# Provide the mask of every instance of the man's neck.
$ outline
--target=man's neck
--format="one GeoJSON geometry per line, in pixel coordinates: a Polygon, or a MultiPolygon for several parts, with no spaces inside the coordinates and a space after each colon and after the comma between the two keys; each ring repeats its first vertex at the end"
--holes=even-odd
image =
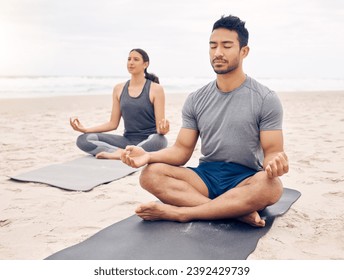
{"type": "Polygon", "coordinates": [[[217,76],[217,86],[220,91],[225,92],[230,92],[239,87],[243,84],[246,78],[246,76],[244,72],[239,72],[241,73],[237,73],[219,74],[217,76]]]}

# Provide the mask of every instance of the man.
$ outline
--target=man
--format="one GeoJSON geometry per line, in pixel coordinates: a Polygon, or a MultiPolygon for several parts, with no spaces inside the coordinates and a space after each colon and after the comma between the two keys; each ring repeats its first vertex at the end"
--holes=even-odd
{"type": "Polygon", "coordinates": [[[183,124],[174,145],[160,151],[148,153],[138,147],[128,146],[121,156],[122,161],[132,167],[139,167],[148,164],[141,173],[140,182],[142,187],[160,199],[162,203],[152,202],[140,205],[135,212],[144,220],[170,220],[184,222],[195,220],[208,220],[228,218],[236,218],[253,226],[263,227],[265,222],[257,212],[278,201],[281,196],[283,187],[279,177],[288,172],[288,160],[283,150],[282,117],[282,106],[276,94],[244,73],[242,64],[249,52],[248,41],[248,32],[243,21],[233,16],[226,16],[215,22],[210,38],[210,62],[217,76],[216,80],[189,95],[184,105],[182,114],[183,124]],[[197,168],[189,168],[181,167],[190,159],[199,136],[201,140],[201,150],[203,155],[197,168]]]}

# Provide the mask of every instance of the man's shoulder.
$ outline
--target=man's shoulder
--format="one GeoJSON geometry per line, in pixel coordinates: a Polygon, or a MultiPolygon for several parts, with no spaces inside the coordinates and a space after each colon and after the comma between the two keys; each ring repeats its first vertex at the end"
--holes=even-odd
{"type": "Polygon", "coordinates": [[[202,96],[206,95],[212,92],[216,86],[215,87],[216,81],[217,80],[212,80],[214,81],[210,81],[209,83],[194,91],[189,94],[190,99],[197,98],[201,97],[202,96]]]}
{"type": "Polygon", "coordinates": [[[273,94],[275,94],[275,92],[265,85],[264,85],[253,78],[248,76],[247,77],[245,84],[245,87],[249,90],[254,94],[259,96],[263,99],[265,99],[266,96],[273,94]]]}

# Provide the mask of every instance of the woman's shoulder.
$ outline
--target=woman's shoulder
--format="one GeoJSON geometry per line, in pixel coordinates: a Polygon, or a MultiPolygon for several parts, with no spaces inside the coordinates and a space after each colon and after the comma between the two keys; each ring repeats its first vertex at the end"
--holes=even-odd
{"type": "Polygon", "coordinates": [[[165,96],[164,90],[162,86],[160,84],[153,82],[151,82],[149,96],[151,102],[154,103],[155,103],[156,100],[164,100],[165,96]]]}
{"type": "Polygon", "coordinates": [[[120,96],[126,83],[127,82],[123,82],[123,83],[116,84],[113,89],[113,96],[115,96],[119,99],[120,96]]]}
{"type": "Polygon", "coordinates": [[[123,83],[119,83],[114,86],[114,90],[116,90],[123,89],[125,85],[127,82],[121,82],[123,83]]]}
{"type": "Polygon", "coordinates": [[[162,94],[164,93],[164,89],[163,88],[160,84],[153,82],[151,82],[151,91],[154,93],[162,93],[162,94]]]}

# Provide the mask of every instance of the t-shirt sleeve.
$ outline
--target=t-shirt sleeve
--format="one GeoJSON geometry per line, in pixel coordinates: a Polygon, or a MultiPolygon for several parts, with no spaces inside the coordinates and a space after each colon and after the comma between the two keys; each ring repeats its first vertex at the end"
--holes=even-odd
{"type": "Polygon", "coordinates": [[[282,130],[283,114],[283,110],[282,105],[276,93],[272,92],[266,96],[263,102],[262,106],[260,124],[260,130],[282,130]]]}
{"type": "Polygon", "coordinates": [[[184,104],[182,111],[182,127],[185,128],[191,129],[198,130],[197,120],[194,113],[193,98],[193,94],[190,94],[187,98],[184,104]]]}

